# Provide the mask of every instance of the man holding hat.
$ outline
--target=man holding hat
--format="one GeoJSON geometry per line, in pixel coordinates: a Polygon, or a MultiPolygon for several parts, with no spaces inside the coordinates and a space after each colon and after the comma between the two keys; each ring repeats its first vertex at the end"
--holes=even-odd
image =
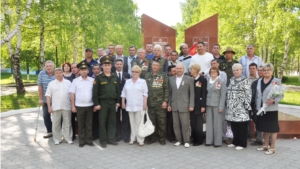
{"type": "Polygon", "coordinates": [[[77,112],[78,127],[79,139],[79,147],[83,147],[86,143],[90,146],[95,146],[92,142],[92,128],[93,106],[92,95],[93,83],[94,79],[90,77],[88,77],[89,69],[89,64],[85,62],[80,62],[77,66],[80,70],[80,76],[77,78],[73,80],[71,87],[69,91],[71,94],[71,98],[72,112],[75,113],[77,112]]]}
{"type": "Polygon", "coordinates": [[[100,59],[103,69],[103,73],[95,77],[93,88],[93,93],[94,111],[98,111],[99,119],[99,136],[100,144],[102,148],[106,148],[106,144],[118,145],[115,140],[116,126],[116,108],[120,106],[120,91],[118,81],[118,77],[113,73],[111,73],[112,61],[111,57],[105,56],[100,59]]]}
{"type": "Polygon", "coordinates": [[[97,61],[93,59],[93,50],[90,48],[86,48],[85,53],[86,51],[86,58],[81,62],[85,62],[89,64],[89,70],[88,75],[90,78],[93,74],[92,70],[94,65],[98,64],[98,63],[97,61]]]}
{"type": "Polygon", "coordinates": [[[219,70],[224,71],[227,75],[227,81],[226,85],[228,86],[230,81],[230,78],[234,76],[233,74],[232,67],[233,63],[234,64],[239,62],[233,59],[233,54],[234,56],[235,52],[231,47],[227,47],[227,48],[223,53],[225,56],[225,60],[222,61],[219,66],[219,70]]]}

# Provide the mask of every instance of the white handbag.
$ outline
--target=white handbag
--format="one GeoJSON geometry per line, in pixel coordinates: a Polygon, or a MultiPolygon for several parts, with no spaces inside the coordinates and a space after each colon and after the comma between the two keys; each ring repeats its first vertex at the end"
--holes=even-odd
{"type": "Polygon", "coordinates": [[[145,113],[147,117],[147,120],[144,124],[144,119],[145,115],[142,116],[144,117],[142,117],[140,125],[139,124],[138,135],[141,137],[146,137],[152,134],[153,132],[154,134],[155,128],[150,119],[148,113],[147,109],[145,112],[145,113]]]}

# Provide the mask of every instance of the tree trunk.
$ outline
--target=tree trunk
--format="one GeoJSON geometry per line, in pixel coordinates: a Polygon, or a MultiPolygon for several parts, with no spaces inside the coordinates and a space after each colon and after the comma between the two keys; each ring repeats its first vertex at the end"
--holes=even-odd
{"type": "Polygon", "coordinates": [[[264,60],[264,63],[268,62],[267,61],[267,55],[266,51],[267,53],[266,46],[264,43],[263,52],[264,58],[263,56],[264,60]]]}
{"type": "Polygon", "coordinates": [[[280,70],[278,78],[279,76],[279,79],[282,79],[284,70],[285,70],[288,58],[289,46],[289,38],[286,38],[285,43],[285,47],[283,60],[280,70]]]}
{"type": "Polygon", "coordinates": [[[261,45],[259,48],[259,56],[263,59],[261,60],[265,59],[263,57],[263,53],[261,45]]]}
{"type": "Polygon", "coordinates": [[[272,48],[269,44],[268,49],[268,51],[267,56],[266,63],[269,63],[270,61],[271,54],[272,50],[272,48]]]}
{"type": "Polygon", "coordinates": [[[44,22],[42,21],[40,25],[40,68],[43,69],[44,69],[45,65],[45,57],[44,53],[45,55],[44,48],[44,22]]]}
{"type": "MultiPolygon", "coordinates": [[[[25,20],[26,19],[27,13],[30,9],[31,8],[32,0],[28,0],[28,1],[26,5],[25,9],[22,15],[18,20],[17,24],[13,30],[8,33],[10,34],[6,34],[6,38],[5,36],[1,41],[1,46],[5,44],[6,43],[10,43],[10,41],[16,34],[25,20]]],[[[5,4],[5,8],[8,8],[8,4],[7,0],[3,3],[5,4]]],[[[7,14],[9,13],[7,9],[5,9],[5,15],[9,15],[7,14]]]]}

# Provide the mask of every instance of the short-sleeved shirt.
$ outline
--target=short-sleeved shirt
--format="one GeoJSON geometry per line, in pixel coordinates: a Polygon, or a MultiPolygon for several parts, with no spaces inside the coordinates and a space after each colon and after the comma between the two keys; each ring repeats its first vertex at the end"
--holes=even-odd
{"type": "Polygon", "coordinates": [[[71,87],[69,91],[70,93],[74,93],[75,95],[75,106],[82,107],[94,106],[93,105],[92,96],[92,92],[94,79],[90,77],[86,77],[88,78],[85,80],[80,76],[79,77],[73,80],[71,87]]]}
{"type": "Polygon", "coordinates": [[[46,99],[45,94],[47,90],[48,85],[51,81],[55,80],[55,76],[53,71],[53,74],[49,76],[49,74],[47,74],[46,70],[43,70],[39,73],[38,78],[38,86],[42,86],[43,90],[43,100],[46,104],[46,99]]]}
{"type": "Polygon", "coordinates": [[[57,80],[51,81],[48,86],[45,96],[47,96],[51,98],[52,103],[52,107],[53,111],[60,110],[71,110],[70,93],[67,91],[70,89],[71,83],[69,80],[65,79],[63,79],[61,83],[57,80]]]}
{"type": "Polygon", "coordinates": [[[262,66],[262,59],[260,57],[256,56],[254,56],[250,61],[249,58],[246,54],[246,56],[241,57],[239,61],[239,63],[243,65],[243,75],[245,76],[249,76],[249,65],[252,63],[256,63],[257,67],[262,66]]]}

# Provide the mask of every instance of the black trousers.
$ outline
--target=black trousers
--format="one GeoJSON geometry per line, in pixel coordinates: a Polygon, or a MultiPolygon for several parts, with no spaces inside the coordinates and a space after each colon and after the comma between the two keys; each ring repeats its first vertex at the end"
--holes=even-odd
{"type": "Polygon", "coordinates": [[[248,121],[244,121],[246,122],[231,122],[231,127],[233,134],[233,139],[232,144],[235,144],[233,145],[238,146],[246,148],[247,146],[247,137],[248,133],[247,130],[248,125],[248,121]]]}
{"type": "Polygon", "coordinates": [[[203,144],[203,136],[204,138],[203,129],[203,124],[204,120],[203,115],[202,113],[198,114],[195,114],[194,111],[192,112],[190,112],[190,117],[191,133],[191,138],[193,139],[193,143],[196,144],[203,144]]]}
{"type": "Polygon", "coordinates": [[[167,110],[166,114],[167,112],[167,117],[166,115],[167,121],[167,139],[171,142],[176,140],[173,126],[173,119],[172,112],[168,112],[167,110]]]}
{"type": "Polygon", "coordinates": [[[99,138],[99,125],[98,110],[97,112],[93,112],[93,117],[92,128],[92,132],[93,134],[92,135],[94,136],[92,137],[94,141],[95,140],[99,138]]]}
{"type": "Polygon", "coordinates": [[[121,119],[121,108],[119,107],[117,112],[116,113],[116,131],[115,140],[118,141],[122,140],[127,143],[130,141],[130,137],[131,131],[129,117],[128,112],[124,109],[122,109],[122,122],[121,119]]]}
{"type": "Polygon", "coordinates": [[[76,122],[75,118],[77,118],[77,113],[75,113],[71,112],[71,124],[73,132],[73,139],[72,137],[73,141],[76,137],[76,122]]]}

